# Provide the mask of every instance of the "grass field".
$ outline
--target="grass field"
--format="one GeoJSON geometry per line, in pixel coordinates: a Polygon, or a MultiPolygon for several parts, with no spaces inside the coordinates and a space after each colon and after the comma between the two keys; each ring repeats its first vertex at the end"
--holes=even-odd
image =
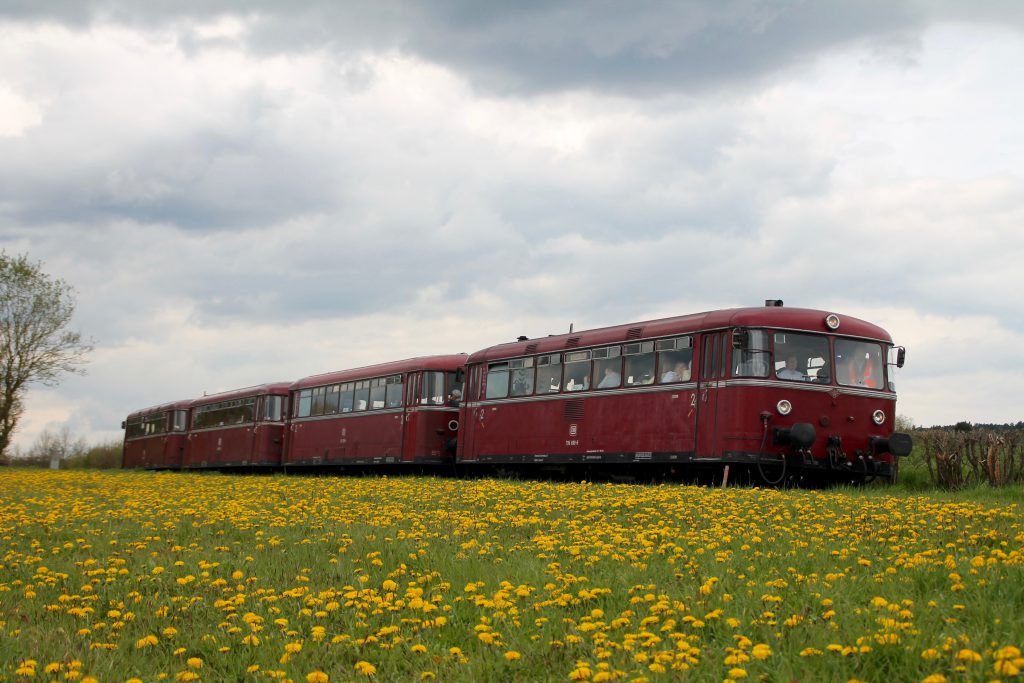
{"type": "Polygon", "coordinates": [[[870,681],[1015,680],[1024,664],[1024,519],[1011,494],[922,495],[899,489],[800,491],[412,478],[364,478],[72,472],[0,469],[0,680],[303,681],[667,680],[870,681]]]}

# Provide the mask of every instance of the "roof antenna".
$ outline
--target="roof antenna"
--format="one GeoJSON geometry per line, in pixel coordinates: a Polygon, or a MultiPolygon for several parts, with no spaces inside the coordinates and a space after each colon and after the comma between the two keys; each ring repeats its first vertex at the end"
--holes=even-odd
{"type": "Polygon", "coordinates": [[[569,332],[570,334],[573,333],[573,328],[574,324],[572,323],[570,323],[569,332]]]}

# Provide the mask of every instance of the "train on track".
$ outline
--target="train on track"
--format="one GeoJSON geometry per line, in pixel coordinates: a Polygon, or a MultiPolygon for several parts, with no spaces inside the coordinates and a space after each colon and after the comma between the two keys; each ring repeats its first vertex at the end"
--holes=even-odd
{"type": "Polygon", "coordinates": [[[892,372],[904,364],[905,354],[884,329],[865,321],[827,311],[783,307],[781,301],[768,300],[764,307],[726,309],[500,344],[469,354],[428,356],[339,371],[159,405],[131,413],[125,421],[124,468],[265,470],[269,468],[490,473],[605,475],[616,478],[701,476],[769,484],[859,482],[895,476],[898,458],[911,453],[911,436],[894,430],[896,395],[892,372]]]}

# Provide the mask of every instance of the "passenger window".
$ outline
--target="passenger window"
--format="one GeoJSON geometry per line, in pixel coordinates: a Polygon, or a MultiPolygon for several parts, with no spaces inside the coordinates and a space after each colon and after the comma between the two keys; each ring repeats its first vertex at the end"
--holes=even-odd
{"type": "Polygon", "coordinates": [[[569,392],[585,390],[590,388],[591,363],[591,354],[589,350],[566,353],[563,375],[563,382],[564,390],[569,392]]]}
{"type": "Polygon", "coordinates": [[[655,344],[658,360],[659,383],[670,383],[690,381],[692,372],[692,339],[689,335],[684,337],[658,340],[655,344]]]}
{"type": "Polygon", "coordinates": [[[354,388],[353,384],[351,382],[340,385],[339,411],[342,413],[352,412],[353,408],[353,402],[354,388]]]}
{"type": "Polygon", "coordinates": [[[316,416],[324,414],[325,392],[325,387],[315,387],[312,392],[312,400],[311,415],[316,416]]]}
{"type": "Polygon", "coordinates": [[[620,346],[593,349],[593,373],[590,385],[600,389],[621,387],[622,381],[622,363],[620,346]]]}
{"type": "Polygon", "coordinates": [[[655,380],[655,365],[654,342],[640,342],[623,345],[625,382],[626,386],[631,386],[652,384],[655,380]]]}
{"type": "Polygon", "coordinates": [[[511,396],[525,396],[533,394],[534,382],[534,358],[515,359],[508,362],[511,373],[511,396]]]}
{"type": "Polygon", "coordinates": [[[358,412],[367,410],[369,404],[370,392],[370,384],[369,380],[355,381],[354,400],[354,411],[358,412]]]}
{"type": "Polygon", "coordinates": [[[486,381],[486,398],[489,399],[506,397],[508,395],[509,383],[509,366],[508,362],[489,363],[486,381]]]}
{"type": "Polygon", "coordinates": [[[326,394],[324,404],[324,414],[335,414],[339,412],[340,389],[340,385],[332,385],[327,387],[326,388],[326,394]]]}
{"type": "Polygon", "coordinates": [[[559,391],[561,380],[561,367],[559,354],[550,354],[537,357],[536,361],[537,365],[536,372],[536,394],[543,394],[557,392],[559,391]]]}
{"type": "Polygon", "coordinates": [[[371,380],[370,405],[371,409],[379,409],[385,407],[386,383],[386,378],[378,378],[371,380]]]}

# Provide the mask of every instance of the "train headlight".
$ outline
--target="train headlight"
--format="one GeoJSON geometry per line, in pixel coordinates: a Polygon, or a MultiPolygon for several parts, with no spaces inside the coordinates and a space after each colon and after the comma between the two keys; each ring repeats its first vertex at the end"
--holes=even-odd
{"type": "Polygon", "coordinates": [[[783,399],[778,402],[776,407],[778,413],[783,416],[789,415],[792,410],[792,404],[787,399],[783,399]]]}
{"type": "Polygon", "coordinates": [[[881,410],[876,410],[872,415],[873,422],[877,425],[882,425],[886,420],[885,413],[881,410]]]}
{"type": "Polygon", "coordinates": [[[839,328],[840,324],[840,320],[838,316],[834,314],[830,314],[826,316],[825,321],[826,326],[831,330],[835,330],[839,328]]]}

